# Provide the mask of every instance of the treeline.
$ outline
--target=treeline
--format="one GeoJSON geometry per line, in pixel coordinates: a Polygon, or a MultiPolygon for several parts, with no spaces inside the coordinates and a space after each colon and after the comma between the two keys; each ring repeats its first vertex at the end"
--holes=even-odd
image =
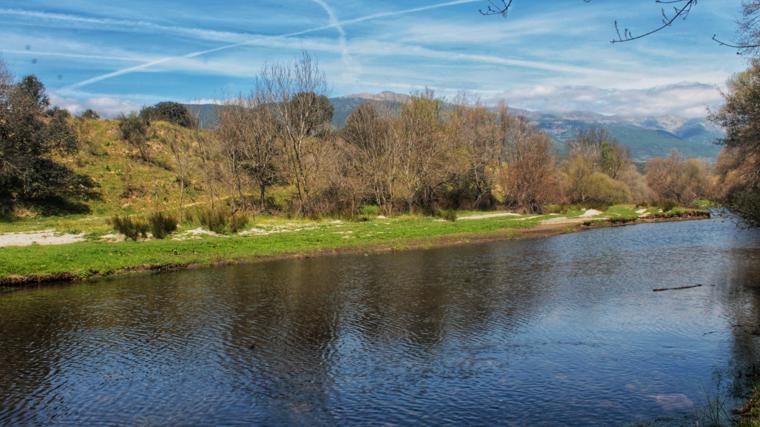
{"type": "Polygon", "coordinates": [[[270,65],[259,75],[251,95],[238,98],[219,111],[219,125],[199,155],[208,186],[207,193],[216,195],[225,185],[234,196],[232,203],[239,208],[282,211],[306,215],[335,214],[353,216],[364,206],[378,206],[385,215],[408,211],[430,213],[451,209],[488,209],[500,207],[538,213],[545,211],[548,204],[582,204],[586,206],[600,206],[618,203],[663,203],[688,205],[698,199],[715,197],[717,178],[711,175],[711,166],[701,160],[685,160],[675,153],[666,159],[652,159],[639,171],[626,150],[603,129],[580,132],[572,143],[568,159],[558,160],[551,138],[501,105],[495,112],[461,97],[446,105],[429,90],[411,97],[398,112],[387,111],[367,102],[351,112],[343,129],[335,132],[330,126],[333,110],[325,94],[325,78],[311,57],[306,55],[290,66],[270,65]]]}
{"type": "MultiPolygon", "coordinates": [[[[336,130],[330,125],[334,109],[326,96],[326,79],[316,63],[306,54],[290,65],[269,65],[261,72],[250,95],[238,97],[219,110],[218,128],[203,131],[185,106],[167,101],[118,119],[121,137],[131,149],[133,161],[153,163],[176,174],[178,221],[185,220],[185,193],[188,188],[201,189],[208,199],[209,218],[218,217],[213,211],[236,213],[250,211],[312,216],[331,215],[354,217],[364,212],[441,214],[445,210],[506,208],[539,214],[562,205],[601,207],[619,203],[690,205],[701,199],[738,200],[746,175],[735,163],[746,163],[748,156],[730,143],[717,168],[701,160],[683,158],[677,153],[636,165],[627,152],[604,128],[581,131],[569,144],[569,155],[559,159],[552,138],[503,106],[491,110],[462,96],[446,103],[429,90],[412,96],[398,111],[389,111],[370,103],[360,105],[348,117],[344,129],[336,130]],[[177,126],[153,127],[155,121],[171,122],[177,126]],[[150,152],[157,144],[163,148],[161,157],[150,152]]],[[[8,76],[3,81],[1,133],[3,153],[0,165],[0,198],[11,202],[90,194],[94,184],[52,161],[58,153],[74,153],[78,145],[65,111],[50,108],[42,85],[33,76],[15,84],[8,76]]],[[[88,109],[78,120],[96,120],[97,113],[88,109]]]]}

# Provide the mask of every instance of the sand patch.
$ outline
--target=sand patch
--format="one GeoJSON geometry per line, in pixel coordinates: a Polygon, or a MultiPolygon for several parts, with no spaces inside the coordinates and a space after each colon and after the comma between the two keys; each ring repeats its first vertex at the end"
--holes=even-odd
{"type": "Polygon", "coordinates": [[[567,225],[580,224],[586,222],[586,219],[582,218],[556,217],[558,218],[553,218],[541,221],[540,224],[545,225],[567,225]]]}
{"type": "Polygon", "coordinates": [[[495,218],[506,217],[518,217],[521,215],[514,213],[494,213],[492,214],[483,214],[467,216],[459,217],[458,220],[475,220],[495,218]]]}
{"type": "Polygon", "coordinates": [[[226,237],[212,231],[206,230],[202,228],[198,228],[186,231],[174,237],[173,240],[199,239],[203,237],[226,237]]]}
{"type": "Polygon", "coordinates": [[[57,233],[53,230],[46,230],[44,231],[17,233],[8,233],[0,234],[0,247],[19,246],[30,246],[34,244],[43,245],[58,245],[75,243],[80,242],[85,240],[85,233],[73,234],[63,234],[57,233]]]}
{"type": "Polygon", "coordinates": [[[603,212],[600,211],[595,209],[587,209],[586,212],[579,216],[582,218],[589,218],[597,216],[603,213],[603,212]]]}

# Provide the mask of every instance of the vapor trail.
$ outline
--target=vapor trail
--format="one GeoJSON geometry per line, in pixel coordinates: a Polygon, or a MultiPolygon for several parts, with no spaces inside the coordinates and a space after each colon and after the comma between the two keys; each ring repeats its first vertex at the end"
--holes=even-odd
{"type": "Polygon", "coordinates": [[[348,74],[348,80],[354,80],[356,67],[352,57],[347,46],[346,32],[342,24],[338,19],[334,9],[329,6],[325,0],[311,0],[317,4],[327,13],[330,25],[333,25],[337,31],[339,36],[338,40],[341,53],[341,57],[345,67],[344,69],[346,74],[348,74]]]}
{"type": "MultiPolygon", "coordinates": [[[[348,20],[332,22],[327,25],[320,26],[295,32],[274,36],[277,38],[284,38],[293,37],[339,27],[384,18],[409,14],[453,6],[478,2],[479,0],[456,0],[446,2],[402,10],[376,13],[348,20]]],[[[68,90],[80,88],[98,82],[142,70],[171,61],[179,59],[193,58],[217,52],[244,46],[253,41],[244,41],[241,42],[189,53],[181,56],[170,56],[147,62],[91,78],[62,88],[62,90],[68,90]]]]}

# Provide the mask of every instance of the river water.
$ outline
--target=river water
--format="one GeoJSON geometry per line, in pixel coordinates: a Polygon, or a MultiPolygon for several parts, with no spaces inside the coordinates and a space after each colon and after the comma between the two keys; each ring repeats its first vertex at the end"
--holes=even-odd
{"type": "Polygon", "coordinates": [[[638,225],[543,238],[387,254],[334,256],[131,277],[83,284],[0,293],[0,424],[155,425],[623,425],[643,422],[667,425],[689,424],[713,404],[731,411],[760,367],[760,234],[725,220],[716,220],[638,225]],[[698,284],[698,288],[657,292],[652,289],[698,284]]]}

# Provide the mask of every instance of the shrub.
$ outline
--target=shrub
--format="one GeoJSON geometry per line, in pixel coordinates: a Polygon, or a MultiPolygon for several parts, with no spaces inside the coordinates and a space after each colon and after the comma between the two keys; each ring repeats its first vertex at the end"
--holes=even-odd
{"type": "Polygon", "coordinates": [[[99,114],[95,111],[91,109],[87,109],[87,110],[83,112],[80,116],[82,118],[86,120],[96,120],[100,119],[100,118],[99,114]]]}
{"type": "Polygon", "coordinates": [[[114,229],[116,231],[124,235],[135,242],[139,237],[146,238],[149,227],[146,223],[140,220],[129,217],[121,217],[116,215],[111,218],[110,222],[114,229]]]}
{"type": "Polygon", "coordinates": [[[671,211],[677,206],[675,201],[671,200],[665,200],[660,203],[660,206],[663,211],[663,212],[667,212],[671,211]]]}
{"type": "Polygon", "coordinates": [[[375,205],[363,205],[359,210],[359,215],[357,219],[360,221],[368,221],[378,216],[380,212],[380,208],[375,205]]]}
{"type": "Polygon", "coordinates": [[[380,208],[378,206],[374,205],[363,205],[360,209],[360,213],[361,215],[370,216],[378,216],[380,212],[380,208]]]}
{"type": "Polygon", "coordinates": [[[594,207],[602,207],[625,202],[630,199],[630,191],[625,183],[615,180],[600,172],[596,172],[581,179],[580,186],[586,197],[584,202],[594,207]]]}
{"type": "Polygon", "coordinates": [[[218,209],[202,208],[196,212],[196,221],[207,228],[209,230],[219,234],[223,234],[227,228],[228,216],[227,212],[223,209],[217,208],[218,209]]]}
{"type": "Polygon", "coordinates": [[[163,239],[172,233],[177,230],[178,221],[176,217],[162,212],[155,212],[150,216],[148,220],[153,237],[157,239],[163,239]]]}
{"type": "Polygon", "coordinates": [[[228,230],[232,233],[236,233],[244,228],[248,224],[249,220],[248,214],[240,213],[235,213],[230,217],[228,230]]]}
{"type": "Polygon", "coordinates": [[[187,128],[191,128],[195,127],[195,120],[192,114],[186,106],[175,102],[161,102],[153,106],[143,108],[140,113],[140,117],[149,122],[152,121],[165,121],[187,128]]]}
{"type": "Polygon", "coordinates": [[[457,220],[457,215],[456,210],[452,209],[438,209],[436,212],[436,216],[445,220],[453,222],[457,220]]]}

